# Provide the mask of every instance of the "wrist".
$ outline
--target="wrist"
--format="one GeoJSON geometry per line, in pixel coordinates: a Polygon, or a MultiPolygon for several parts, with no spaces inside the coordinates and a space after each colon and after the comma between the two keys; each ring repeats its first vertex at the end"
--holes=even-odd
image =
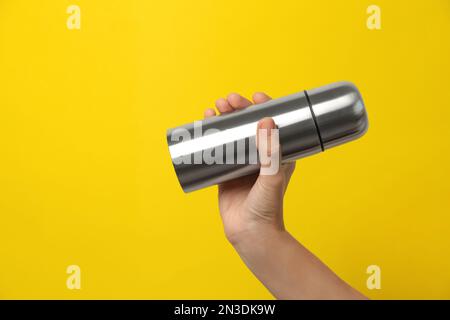
{"type": "Polygon", "coordinates": [[[267,247],[281,239],[286,238],[286,235],[290,235],[283,226],[279,226],[268,224],[263,224],[261,225],[253,226],[245,229],[237,233],[227,236],[228,240],[237,251],[240,251],[249,249],[251,250],[257,247],[263,248],[267,247]]]}

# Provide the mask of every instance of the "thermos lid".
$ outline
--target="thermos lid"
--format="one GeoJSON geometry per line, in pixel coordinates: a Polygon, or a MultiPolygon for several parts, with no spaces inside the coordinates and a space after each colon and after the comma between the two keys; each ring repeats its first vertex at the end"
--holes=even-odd
{"type": "Polygon", "coordinates": [[[364,134],[368,128],[368,119],[361,95],[356,86],[349,82],[338,82],[326,86],[306,91],[307,97],[309,100],[310,106],[318,128],[319,137],[324,150],[347,142],[358,138],[364,134]]]}

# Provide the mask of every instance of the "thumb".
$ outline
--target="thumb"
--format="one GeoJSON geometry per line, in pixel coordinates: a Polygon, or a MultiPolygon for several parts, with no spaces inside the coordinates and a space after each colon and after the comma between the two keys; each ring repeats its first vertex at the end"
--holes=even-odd
{"type": "Polygon", "coordinates": [[[258,153],[261,165],[260,172],[257,183],[263,184],[262,186],[271,190],[280,188],[283,189],[284,177],[281,166],[281,150],[279,140],[279,134],[277,126],[272,118],[264,118],[258,123],[257,132],[257,145],[258,153]]]}

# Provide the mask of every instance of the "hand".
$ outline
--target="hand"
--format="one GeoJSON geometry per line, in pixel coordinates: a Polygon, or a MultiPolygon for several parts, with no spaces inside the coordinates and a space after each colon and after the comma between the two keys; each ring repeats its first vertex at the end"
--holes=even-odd
{"type": "MultiPolygon", "coordinates": [[[[343,281],[285,230],[283,219],[283,199],[290,179],[295,167],[295,163],[287,163],[280,166],[276,174],[264,175],[263,166],[259,174],[244,177],[219,185],[219,207],[226,236],[247,266],[275,297],[282,299],[364,299],[364,296],[343,281]]],[[[226,99],[217,99],[216,106],[220,113],[228,113],[251,106],[252,102],[237,94],[230,94],[226,99]]],[[[278,141],[266,137],[268,147],[266,152],[270,159],[277,159],[270,157],[272,153],[276,154],[281,149],[278,141]]],[[[273,119],[265,118],[258,123],[258,130],[265,129],[276,129],[273,119]]],[[[253,102],[259,104],[271,99],[265,93],[256,93],[253,97],[253,102]]],[[[216,112],[212,109],[206,109],[205,118],[215,116],[216,112]]],[[[262,148],[258,144],[258,150],[261,159],[262,148]]]]}
{"type": "MultiPolygon", "coordinates": [[[[283,198],[288,184],[295,167],[295,162],[280,165],[280,167],[277,174],[271,175],[258,174],[244,177],[227,182],[219,186],[219,207],[223,223],[226,236],[232,244],[236,244],[242,240],[248,237],[249,233],[256,233],[260,234],[265,232],[280,231],[284,231],[283,212],[283,198]]],[[[238,94],[234,93],[228,96],[227,99],[220,99],[216,101],[216,106],[221,114],[228,113],[251,106],[252,102],[238,94]]],[[[258,124],[258,130],[264,129],[268,130],[269,134],[271,129],[275,129],[276,125],[272,118],[264,118],[258,124]]],[[[253,96],[253,103],[257,104],[265,102],[272,99],[264,93],[255,93],[253,96]]],[[[213,109],[207,109],[205,113],[206,118],[217,115],[213,109]]],[[[270,146],[270,136],[268,136],[268,145],[270,146]]],[[[277,143],[279,150],[279,141],[273,141],[277,143]]],[[[257,147],[260,153],[261,148],[257,147]]]]}

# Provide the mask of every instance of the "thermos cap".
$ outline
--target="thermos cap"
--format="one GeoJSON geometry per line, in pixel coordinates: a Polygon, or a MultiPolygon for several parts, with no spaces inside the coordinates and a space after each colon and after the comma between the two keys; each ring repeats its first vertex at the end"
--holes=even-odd
{"type": "Polygon", "coordinates": [[[319,137],[321,141],[322,147],[325,150],[358,138],[364,134],[368,128],[368,120],[362,97],[356,86],[349,82],[339,82],[305,91],[317,126],[319,137]]]}

